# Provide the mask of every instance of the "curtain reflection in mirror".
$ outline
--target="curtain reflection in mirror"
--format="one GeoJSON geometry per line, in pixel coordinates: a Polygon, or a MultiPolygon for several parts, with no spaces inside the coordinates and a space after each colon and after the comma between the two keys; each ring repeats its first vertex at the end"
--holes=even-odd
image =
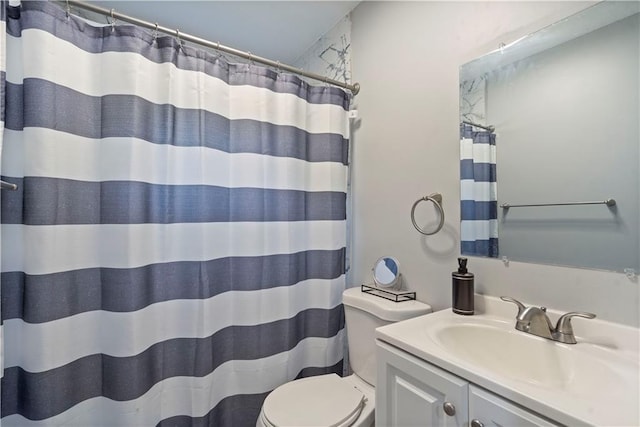
{"type": "Polygon", "coordinates": [[[461,123],[460,128],[461,138],[460,142],[461,164],[461,253],[467,255],[475,255],[493,257],[498,257],[497,189],[496,170],[496,135],[492,132],[461,123]]]}

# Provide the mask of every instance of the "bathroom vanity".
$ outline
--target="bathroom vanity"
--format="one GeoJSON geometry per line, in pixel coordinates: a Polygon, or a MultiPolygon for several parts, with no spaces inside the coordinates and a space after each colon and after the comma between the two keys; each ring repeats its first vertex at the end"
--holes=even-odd
{"type": "MultiPolygon", "coordinates": [[[[578,344],[564,344],[514,330],[516,307],[497,298],[476,295],[476,316],[458,316],[449,309],[377,329],[378,381],[376,391],[376,424],[382,426],[501,426],[608,425],[631,426],[640,424],[640,360],[638,351],[639,329],[599,320],[576,319],[574,325],[578,344]]],[[[562,313],[548,310],[550,319],[556,320],[562,313]]]]}

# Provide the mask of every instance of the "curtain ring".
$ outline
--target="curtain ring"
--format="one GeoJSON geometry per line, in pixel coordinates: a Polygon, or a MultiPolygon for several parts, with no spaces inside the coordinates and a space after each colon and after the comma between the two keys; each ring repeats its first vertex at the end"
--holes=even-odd
{"type": "Polygon", "coordinates": [[[442,205],[442,195],[439,193],[433,193],[432,195],[426,196],[417,200],[413,205],[411,211],[411,218],[413,225],[419,233],[426,235],[431,235],[435,234],[441,230],[444,224],[445,218],[444,211],[442,205]],[[438,210],[440,214],[440,221],[438,225],[434,231],[428,232],[420,228],[416,222],[415,217],[415,210],[417,205],[423,201],[431,201],[435,206],[438,210]]]}
{"type": "Polygon", "coordinates": [[[66,19],[69,20],[70,18],[71,11],[70,7],[69,0],[66,0],[66,19]]]}
{"type": "Polygon", "coordinates": [[[156,21],[155,26],[155,27],[152,34],[153,36],[153,41],[151,42],[156,42],[158,34],[158,24],[156,21]]]}
{"type": "Polygon", "coordinates": [[[109,22],[111,25],[111,31],[114,32],[115,30],[116,19],[114,17],[114,8],[111,8],[110,13],[111,17],[111,21],[109,22]]]}
{"type": "Polygon", "coordinates": [[[179,29],[176,29],[176,36],[178,43],[178,47],[181,51],[183,48],[183,43],[180,37],[180,34],[179,29]]]}

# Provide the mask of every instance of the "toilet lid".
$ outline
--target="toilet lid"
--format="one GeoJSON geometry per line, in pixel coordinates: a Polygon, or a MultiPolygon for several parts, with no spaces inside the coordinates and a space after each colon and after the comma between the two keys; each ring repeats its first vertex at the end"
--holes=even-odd
{"type": "Polygon", "coordinates": [[[364,404],[364,395],[352,385],[348,384],[336,374],[329,374],[296,380],[282,385],[269,394],[265,400],[263,407],[263,413],[265,417],[272,425],[281,427],[290,426],[325,426],[336,427],[349,425],[358,417],[364,404]]]}

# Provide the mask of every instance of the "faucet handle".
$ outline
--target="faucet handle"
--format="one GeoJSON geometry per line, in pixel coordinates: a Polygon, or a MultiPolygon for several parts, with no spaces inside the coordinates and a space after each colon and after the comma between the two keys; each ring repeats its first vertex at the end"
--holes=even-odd
{"type": "Polygon", "coordinates": [[[595,314],[586,312],[570,312],[561,316],[558,320],[553,334],[556,338],[556,340],[566,343],[571,344],[575,344],[576,342],[572,326],[571,319],[574,317],[581,317],[591,319],[595,318],[597,316],[595,314]]]}
{"type": "Polygon", "coordinates": [[[581,317],[591,319],[595,318],[596,316],[595,314],[586,312],[570,312],[561,316],[558,320],[555,329],[556,332],[566,334],[573,334],[573,330],[571,320],[574,317],[581,317]]]}
{"type": "Polygon", "coordinates": [[[521,317],[520,316],[526,308],[522,303],[515,299],[507,296],[500,296],[501,300],[508,302],[514,303],[518,308],[518,310],[517,317],[521,317]]]}

